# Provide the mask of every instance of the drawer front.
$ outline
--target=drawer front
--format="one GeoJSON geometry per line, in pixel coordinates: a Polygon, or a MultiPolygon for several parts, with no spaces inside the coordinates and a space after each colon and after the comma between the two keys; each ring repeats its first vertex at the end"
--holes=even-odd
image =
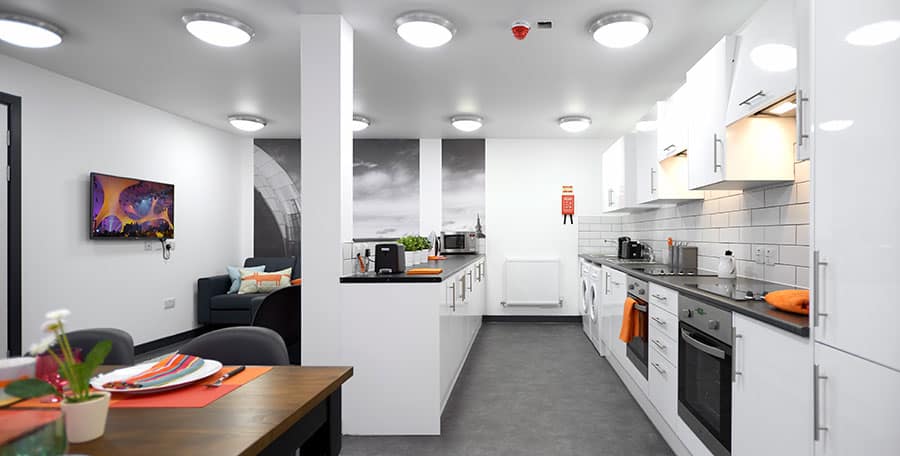
{"type": "Polygon", "coordinates": [[[648,325],[652,334],[654,330],[656,330],[662,333],[667,337],[676,341],[678,340],[678,318],[674,315],[664,310],[660,304],[651,302],[649,306],[649,321],[648,325]]]}
{"type": "Polygon", "coordinates": [[[678,307],[678,292],[658,285],[651,282],[650,287],[650,296],[649,301],[651,305],[665,310],[673,315],[677,315],[678,307]]]}
{"type": "Polygon", "coordinates": [[[649,355],[648,368],[649,392],[650,400],[660,413],[673,429],[679,429],[676,425],[678,421],[677,408],[677,371],[674,365],[670,363],[656,351],[651,349],[649,355]]]}
{"type": "Polygon", "coordinates": [[[674,339],[670,339],[666,334],[653,327],[650,327],[648,337],[649,335],[649,344],[651,353],[655,351],[674,366],[677,366],[678,354],[678,347],[677,343],[674,339]]]}

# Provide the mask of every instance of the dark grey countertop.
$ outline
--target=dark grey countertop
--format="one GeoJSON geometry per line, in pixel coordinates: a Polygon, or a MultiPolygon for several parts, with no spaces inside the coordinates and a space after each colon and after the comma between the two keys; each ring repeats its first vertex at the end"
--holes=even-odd
{"type": "Polygon", "coordinates": [[[655,276],[646,274],[634,268],[643,268],[642,264],[626,264],[618,263],[612,258],[594,255],[578,255],[593,263],[619,270],[637,278],[673,289],[688,296],[755,319],[803,337],[809,337],[809,320],[808,316],[781,311],[762,300],[745,300],[731,299],[708,290],[752,290],[757,293],[796,288],[791,286],[747,278],[723,279],[714,276],[655,276]]]}
{"type": "Polygon", "coordinates": [[[439,261],[430,261],[419,264],[406,266],[407,270],[414,268],[443,268],[442,274],[428,275],[407,275],[406,273],[390,274],[378,274],[374,272],[358,273],[341,277],[339,282],[344,283],[430,283],[441,282],[457,273],[461,270],[484,257],[482,254],[460,254],[456,255],[445,255],[448,259],[439,261]]]}

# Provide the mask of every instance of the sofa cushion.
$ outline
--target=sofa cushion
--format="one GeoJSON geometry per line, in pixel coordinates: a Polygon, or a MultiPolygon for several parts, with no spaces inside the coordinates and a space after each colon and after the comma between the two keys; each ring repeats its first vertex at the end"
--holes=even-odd
{"type": "Polygon", "coordinates": [[[224,294],[215,296],[210,299],[210,308],[216,310],[244,310],[249,311],[258,307],[263,301],[268,294],[224,294]]]}
{"type": "Polygon", "coordinates": [[[292,256],[290,257],[255,257],[247,258],[244,263],[244,267],[249,267],[265,265],[265,272],[274,272],[289,268],[292,268],[292,274],[291,279],[301,278],[300,263],[298,258],[292,256]]]}
{"type": "Polygon", "coordinates": [[[227,271],[230,278],[232,282],[227,294],[233,294],[238,292],[240,286],[241,278],[242,271],[257,272],[263,272],[265,269],[265,265],[258,266],[242,268],[234,266],[227,266],[227,271]]]}
{"type": "Polygon", "coordinates": [[[245,272],[249,267],[242,270],[241,281],[238,294],[268,293],[280,288],[290,286],[290,282],[291,268],[273,272],[245,272]]]}

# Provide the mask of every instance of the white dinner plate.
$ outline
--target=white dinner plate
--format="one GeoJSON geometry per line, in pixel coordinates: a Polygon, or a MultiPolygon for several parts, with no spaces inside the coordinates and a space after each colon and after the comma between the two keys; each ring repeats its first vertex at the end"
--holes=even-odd
{"type": "Polygon", "coordinates": [[[204,363],[200,368],[193,372],[169,383],[153,387],[120,389],[106,388],[103,385],[109,382],[120,381],[127,379],[150,369],[158,362],[151,362],[115,370],[107,373],[101,374],[91,379],[90,384],[95,390],[117,393],[125,393],[136,394],[155,393],[187,386],[209,377],[221,370],[223,366],[219,361],[207,359],[204,359],[204,363]]]}

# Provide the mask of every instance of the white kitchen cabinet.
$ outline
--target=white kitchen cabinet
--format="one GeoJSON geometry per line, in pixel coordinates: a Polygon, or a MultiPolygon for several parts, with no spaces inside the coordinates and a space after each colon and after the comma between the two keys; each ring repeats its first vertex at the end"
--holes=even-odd
{"type": "MultiPolygon", "coordinates": [[[[817,379],[815,388],[817,405],[814,409],[818,414],[806,434],[811,433],[813,424],[819,427],[815,440],[815,455],[820,456],[842,456],[851,455],[892,456],[900,454],[900,434],[897,430],[897,425],[900,421],[900,407],[896,407],[900,394],[900,373],[816,342],[815,350],[817,379]]],[[[779,407],[777,414],[787,412],[787,407],[779,407]]],[[[777,415],[770,413],[768,417],[777,415]]]]}
{"type": "Polygon", "coordinates": [[[680,155],[670,157],[660,161],[655,146],[657,133],[649,132],[642,135],[648,139],[638,142],[635,158],[636,164],[635,181],[636,203],[643,205],[650,203],[663,204],[675,203],[690,200],[701,200],[705,197],[702,191],[694,191],[688,190],[688,168],[687,157],[680,155]]]}
{"type": "Polygon", "coordinates": [[[726,127],[725,114],[732,80],[735,40],[734,36],[726,36],[692,67],[687,74],[687,85],[691,100],[689,116],[689,141],[688,156],[690,189],[723,190],[735,190],[793,181],[794,177],[794,155],[795,129],[794,120],[788,117],[754,116],[746,118],[726,127]]]}
{"type": "Polygon", "coordinates": [[[811,227],[814,262],[811,272],[813,321],[816,341],[879,363],[900,370],[900,304],[900,283],[897,279],[895,260],[900,253],[897,227],[900,223],[900,201],[897,197],[900,133],[896,103],[900,98],[900,39],[875,45],[876,32],[860,35],[859,28],[900,16],[900,2],[889,0],[858,2],[851,6],[839,0],[818,0],[813,10],[813,96],[810,100],[816,126],[813,134],[811,227]],[[867,46],[854,44],[865,38],[872,40],[867,46]]]}
{"type": "Polygon", "coordinates": [[[772,453],[775,448],[779,454],[797,456],[811,455],[812,450],[810,439],[812,423],[812,385],[810,381],[812,352],[809,339],[803,338],[735,313],[732,318],[735,335],[733,351],[732,416],[732,456],[755,456],[772,453]]]}
{"type": "Polygon", "coordinates": [[[624,315],[624,303],[627,296],[626,281],[626,273],[607,267],[602,267],[601,272],[604,286],[601,304],[601,339],[607,347],[607,353],[612,353],[620,364],[629,367],[631,362],[626,358],[626,345],[619,338],[622,323],[624,315]]]}
{"type": "Polygon", "coordinates": [[[754,14],[737,36],[737,55],[735,63],[734,76],[726,114],[726,124],[730,124],[749,115],[754,114],[792,94],[795,90],[797,77],[796,40],[797,40],[794,4],[794,0],[768,0],[754,14]]]}
{"type": "Polygon", "coordinates": [[[627,206],[626,193],[626,184],[625,180],[626,172],[626,137],[621,137],[602,154],[602,175],[603,201],[602,208],[603,212],[610,212],[622,209],[627,206]]]}
{"type": "Polygon", "coordinates": [[[651,402],[670,427],[677,429],[679,420],[677,412],[678,391],[677,387],[678,375],[676,366],[663,356],[655,349],[651,347],[648,358],[648,369],[649,397],[651,402]]]}
{"type": "Polygon", "coordinates": [[[812,95],[811,84],[811,64],[812,60],[811,31],[811,6],[812,0],[794,0],[795,12],[795,32],[797,48],[797,67],[796,98],[795,102],[797,106],[795,116],[796,122],[796,154],[795,159],[799,161],[808,160],[811,154],[811,142],[810,133],[812,129],[812,117],[809,107],[809,100],[812,95]]]}
{"type": "Polygon", "coordinates": [[[657,103],[657,111],[658,119],[657,123],[656,152],[658,161],[682,152],[688,148],[688,123],[687,119],[691,102],[686,84],[684,84],[666,100],[657,103]]]}

